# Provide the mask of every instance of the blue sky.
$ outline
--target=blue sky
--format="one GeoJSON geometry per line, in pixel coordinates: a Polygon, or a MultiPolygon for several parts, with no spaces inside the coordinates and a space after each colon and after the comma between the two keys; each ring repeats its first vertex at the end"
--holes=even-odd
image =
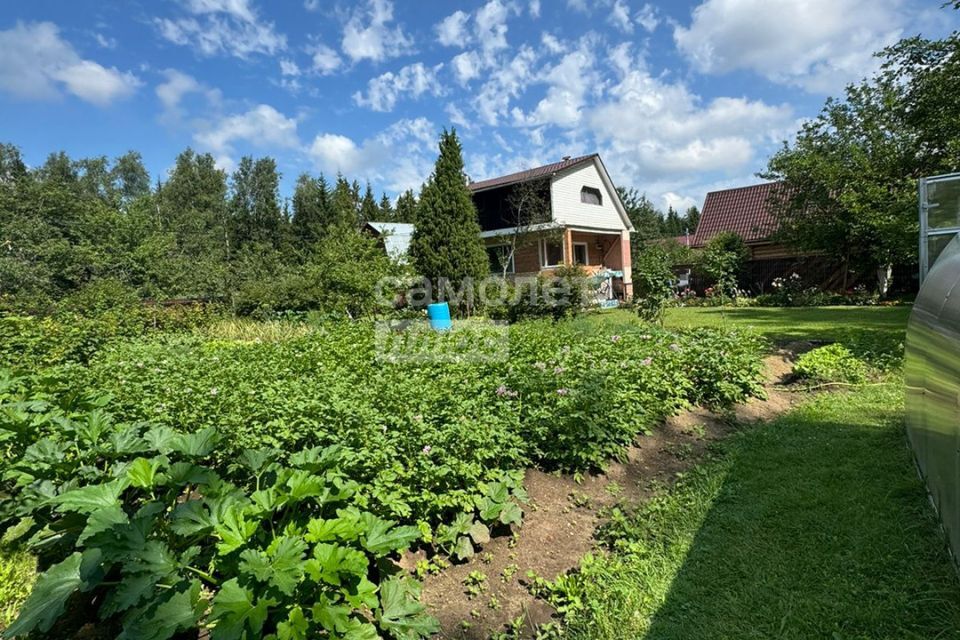
{"type": "Polygon", "coordinates": [[[188,146],[214,155],[227,170],[243,155],[271,155],[278,160],[287,193],[299,172],[335,174],[339,170],[392,195],[421,183],[431,171],[438,130],[455,125],[463,140],[467,172],[476,180],[582,153],[600,152],[616,183],[640,189],[660,207],[700,204],[708,190],[753,183],[770,153],[847,83],[869,74],[877,65],[870,53],[912,33],[936,38],[960,26],[960,12],[939,8],[940,0],[659,0],[477,0],[472,2],[280,0],[37,1],[3,4],[0,21],[0,138],[20,146],[29,164],[40,164],[48,152],[62,149],[77,157],[140,151],[155,179],[164,176],[178,152],[188,146]]]}

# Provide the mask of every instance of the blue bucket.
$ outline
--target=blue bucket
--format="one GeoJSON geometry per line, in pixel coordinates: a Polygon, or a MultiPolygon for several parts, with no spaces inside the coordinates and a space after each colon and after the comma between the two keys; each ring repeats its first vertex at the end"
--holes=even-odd
{"type": "Polygon", "coordinates": [[[449,306],[447,302],[431,304],[427,306],[427,312],[431,328],[437,331],[447,331],[451,329],[452,325],[449,306]]]}

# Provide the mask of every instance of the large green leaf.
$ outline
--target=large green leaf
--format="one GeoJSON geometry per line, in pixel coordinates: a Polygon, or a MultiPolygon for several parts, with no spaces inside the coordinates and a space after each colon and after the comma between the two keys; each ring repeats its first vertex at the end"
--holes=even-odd
{"type": "Polygon", "coordinates": [[[34,631],[47,632],[63,611],[67,601],[73,593],[79,590],[85,590],[91,586],[85,581],[94,566],[98,565],[102,557],[99,550],[91,549],[83,553],[75,552],[58,564],[52,566],[39,576],[30,595],[21,607],[19,616],[6,631],[4,637],[10,638],[25,635],[34,631]]]}
{"type": "Polygon", "coordinates": [[[268,583],[288,596],[293,594],[303,575],[302,560],[308,546],[302,539],[290,536],[282,536],[275,539],[265,551],[247,549],[241,552],[240,570],[255,577],[259,581],[268,583]]]}
{"type": "Polygon", "coordinates": [[[295,470],[291,472],[286,484],[290,499],[294,501],[299,501],[309,497],[318,497],[326,494],[324,478],[309,471],[301,470],[295,470]]]}
{"type": "Polygon", "coordinates": [[[393,522],[381,519],[371,513],[364,513],[361,517],[361,523],[364,531],[363,542],[363,547],[376,555],[385,555],[391,552],[408,548],[410,544],[421,537],[419,529],[413,526],[395,526],[393,522]]]}
{"type": "Polygon", "coordinates": [[[85,544],[89,539],[118,526],[129,524],[129,517],[118,503],[110,506],[96,510],[89,517],[86,525],[76,543],[81,546],[85,544]]]}
{"type": "Polygon", "coordinates": [[[257,521],[246,519],[243,505],[232,502],[216,513],[214,531],[221,541],[217,546],[219,555],[226,555],[245,545],[249,538],[255,534],[259,525],[257,521]]]}
{"type": "Polygon", "coordinates": [[[95,485],[90,485],[68,491],[53,498],[52,502],[58,506],[58,511],[72,511],[86,514],[90,514],[98,510],[116,506],[120,503],[119,499],[127,484],[125,480],[117,479],[107,483],[95,485]]]}
{"type": "Polygon", "coordinates": [[[313,543],[337,540],[348,542],[358,539],[363,530],[358,517],[354,517],[345,513],[344,516],[330,519],[313,519],[308,522],[306,540],[313,543]]]}
{"type": "Polygon", "coordinates": [[[239,585],[238,579],[234,578],[222,584],[212,603],[211,618],[217,622],[211,633],[212,640],[240,640],[245,637],[259,638],[270,607],[276,604],[276,600],[260,598],[254,605],[254,592],[239,585]],[[245,628],[251,631],[249,636],[245,636],[245,628]]]}
{"type": "Polygon", "coordinates": [[[378,606],[377,589],[376,585],[365,577],[362,577],[358,583],[346,585],[341,587],[341,591],[344,595],[345,601],[355,608],[360,608],[364,606],[372,609],[378,606]]]}
{"type": "Polygon", "coordinates": [[[128,465],[126,476],[132,486],[149,489],[154,487],[157,481],[157,473],[164,461],[159,458],[146,459],[148,458],[138,457],[128,465]]]}
{"type": "Polygon", "coordinates": [[[289,612],[287,620],[278,623],[276,636],[278,640],[307,640],[308,623],[301,607],[292,607],[289,612]]]}
{"type": "Polygon", "coordinates": [[[194,580],[175,591],[156,607],[152,607],[144,612],[132,612],[125,621],[122,633],[118,636],[118,640],[168,640],[179,632],[196,627],[207,606],[206,600],[201,599],[201,585],[198,580],[194,580]]]}
{"type": "Polygon", "coordinates": [[[180,536],[192,536],[212,530],[215,525],[214,518],[202,500],[189,500],[176,506],[171,515],[171,529],[180,536]]]}
{"type": "Polygon", "coordinates": [[[366,555],[359,551],[338,545],[321,543],[315,546],[313,557],[304,563],[304,569],[314,582],[324,582],[337,586],[341,585],[343,576],[359,578],[366,576],[368,569],[368,561],[366,555]]]}
{"type": "Polygon", "coordinates": [[[313,619],[329,632],[338,634],[345,633],[349,627],[350,617],[353,611],[351,607],[333,603],[326,595],[321,594],[317,602],[311,609],[313,619]]]}
{"type": "Polygon", "coordinates": [[[508,502],[504,504],[499,516],[500,521],[504,524],[521,524],[522,520],[522,511],[516,503],[512,502],[508,502]]]}
{"type": "Polygon", "coordinates": [[[439,625],[436,619],[426,614],[425,607],[419,603],[419,585],[408,579],[391,578],[381,584],[380,596],[381,608],[377,613],[377,618],[382,628],[388,630],[397,638],[413,640],[429,636],[439,631],[439,625]]]}
{"type": "Polygon", "coordinates": [[[173,450],[179,452],[188,457],[195,458],[200,458],[205,457],[212,453],[219,440],[219,436],[213,427],[209,427],[197,432],[188,434],[181,434],[173,441],[172,446],[173,450]]]}

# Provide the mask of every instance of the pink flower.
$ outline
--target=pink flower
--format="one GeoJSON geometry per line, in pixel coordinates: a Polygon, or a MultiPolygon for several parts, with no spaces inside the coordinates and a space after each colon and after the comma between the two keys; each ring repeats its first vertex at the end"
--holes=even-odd
{"type": "Polygon", "coordinates": [[[565,396],[569,394],[569,390],[565,388],[560,388],[558,389],[557,390],[557,394],[561,396],[565,396]]]}
{"type": "Polygon", "coordinates": [[[508,395],[509,391],[505,385],[500,385],[496,390],[496,394],[497,396],[502,397],[508,395]]]}
{"type": "Polygon", "coordinates": [[[422,454],[427,455],[429,455],[432,449],[433,448],[429,445],[425,445],[422,449],[422,454]]]}
{"type": "Polygon", "coordinates": [[[554,368],[554,373],[557,375],[564,373],[565,369],[562,367],[558,366],[554,368]]]}
{"type": "Polygon", "coordinates": [[[679,345],[675,343],[671,343],[669,346],[670,350],[674,351],[675,352],[679,351],[680,349],[679,345]]]}
{"type": "Polygon", "coordinates": [[[641,365],[645,366],[649,366],[652,362],[652,358],[651,357],[647,357],[641,361],[641,365]]]}
{"type": "Polygon", "coordinates": [[[621,336],[619,335],[614,335],[612,336],[611,337],[611,341],[615,343],[621,340],[621,336]]]}

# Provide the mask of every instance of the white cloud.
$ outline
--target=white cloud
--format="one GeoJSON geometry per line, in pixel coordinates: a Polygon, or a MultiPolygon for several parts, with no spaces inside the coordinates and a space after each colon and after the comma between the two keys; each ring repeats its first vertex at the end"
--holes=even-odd
{"type": "Polygon", "coordinates": [[[462,48],[465,44],[468,37],[466,29],[466,24],[470,16],[463,11],[459,10],[445,18],[434,27],[438,37],[438,42],[445,46],[457,46],[462,48]]]}
{"type": "Polygon", "coordinates": [[[168,123],[177,121],[182,117],[181,103],[185,96],[192,94],[204,95],[208,103],[215,106],[219,104],[221,96],[219,91],[208,87],[189,75],[174,69],[166,69],[160,73],[164,76],[165,81],[157,85],[155,91],[164,108],[164,118],[168,123]]]}
{"type": "Polygon", "coordinates": [[[71,45],[60,37],[58,27],[50,22],[18,23],[13,27],[0,33],[0,90],[25,99],[56,99],[65,91],[85,101],[101,107],[132,94],[142,83],[133,73],[120,71],[114,67],[107,68],[94,61],[81,58],[71,45]]]}
{"type": "Polygon", "coordinates": [[[528,5],[528,9],[529,13],[532,18],[537,18],[540,16],[541,8],[541,4],[540,0],[530,0],[528,5]]]}
{"type": "Polygon", "coordinates": [[[244,113],[229,116],[220,120],[210,127],[194,134],[194,138],[198,146],[220,156],[226,156],[232,152],[234,142],[243,141],[259,147],[286,148],[297,148],[300,144],[297,132],[297,121],[284,115],[269,105],[261,104],[244,113]]]}
{"type": "Polygon", "coordinates": [[[649,34],[655,31],[660,22],[657,9],[654,5],[647,3],[641,9],[635,16],[635,21],[641,25],[649,34]]]}
{"type": "Polygon", "coordinates": [[[609,90],[605,100],[591,110],[588,122],[597,140],[606,145],[612,164],[618,165],[624,173],[646,179],[697,175],[710,172],[740,172],[757,159],[757,149],[774,144],[795,123],[792,109],[785,105],[769,105],[761,101],[743,98],[717,97],[706,103],[680,83],[671,83],[651,75],[641,60],[630,61],[628,51],[622,46],[611,52],[611,58],[619,60],[620,81],[609,90]]]}
{"type": "Polygon", "coordinates": [[[328,75],[334,72],[342,66],[342,60],[335,50],[328,46],[321,44],[316,44],[309,50],[312,55],[313,70],[323,75],[328,75]]]}
{"type": "Polygon", "coordinates": [[[901,0],[808,0],[804,2],[793,0],[706,0],[694,10],[690,27],[676,26],[673,37],[679,49],[700,72],[720,74],[740,69],[751,70],[776,82],[797,85],[809,91],[826,93],[841,90],[846,83],[858,80],[876,70],[878,61],[871,54],[900,38],[906,18],[901,10],[901,0]]]}
{"type": "Polygon", "coordinates": [[[377,62],[412,51],[412,40],[403,30],[401,26],[391,27],[390,24],[393,20],[393,4],[388,0],[368,0],[366,10],[356,10],[345,26],[341,44],[343,52],[353,61],[368,59],[377,62]]]}
{"type": "Polygon", "coordinates": [[[481,71],[482,63],[478,54],[472,51],[467,51],[456,56],[452,59],[451,63],[458,81],[462,86],[466,86],[471,80],[479,76],[481,71]]]}
{"type": "Polygon", "coordinates": [[[437,128],[426,118],[400,120],[378,134],[359,143],[344,135],[329,132],[317,134],[307,151],[318,170],[328,173],[340,172],[377,183],[383,188],[393,192],[400,192],[410,188],[417,189],[431,172],[436,153],[437,128]],[[405,153],[399,154],[394,151],[398,148],[403,148],[405,153]]]}
{"type": "Polygon", "coordinates": [[[296,62],[288,59],[281,59],[279,63],[281,72],[281,75],[295,77],[300,75],[301,71],[296,62]]]}
{"type": "Polygon", "coordinates": [[[320,0],[304,0],[304,8],[308,11],[312,11],[310,12],[317,11],[320,7],[320,0]]]}
{"type": "Polygon", "coordinates": [[[116,39],[111,37],[106,36],[100,33],[94,33],[93,36],[97,43],[101,48],[108,49],[115,49],[118,43],[116,39]]]}
{"type": "MultiPolygon", "coordinates": [[[[693,197],[678,194],[671,191],[664,193],[662,197],[665,207],[672,208],[676,211],[682,213],[692,206],[696,206],[697,202],[693,197]]],[[[696,229],[690,229],[689,231],[692,235],[696,229]]]]}
{"type": "Polygon", "coordinates": [[[616,0],[609,9],[608,18],[608,22],[623,33],[632,33],[634,26],[630,16],[630,10],[624,0],[616,0]]]}
{"type": "Polygon", "coordinates": [[[407,94],[413,98],[417,98],[426,93],[436,96],[442,95],[444,89],[437,79],[437,74],[443,65],[439,64],[431,68],[418,62],[404,67],[397,73],[388,72],[369,80],[366,95],[359,91],[352,96],[356,104],[368,107],[375,111],[391,111],[401,95],[407,94]]]}
{"type": "Polygon", "coordinates": [[[513,109],[514,120],[519,124],[530,126],[555,125],[562,127],[573,127],[579,123],[588,92],[593,87],[600,83],[599,75],[594,68],[594,57],[589,39],[584,39],[578,49],[563,56],[557,64],[547,69],[542,75],[541,80],[549,85],[546,96],[540,101],[531,113],[525,114],[519,109],[513,109]]]}
{"type": "Polygon", "coordinates": [[[497,125],[500,118],[508,114],[511,100],[522,94],[526,89],[534,71],[533,66],[537,59],[537,54],[530,46],[522,45],[514,57],[508,60],[494,72],[490,74],[490,78],[483,84],[479,93],[474,98],[475,107],[482,121],[489,125],[497,125]]]}
{"type": "Polygon", "coordinates": [[[248,0],[180,0],[183,6],[190,15],[185,17],[156,19],[155,23],[162,37],[174,44],[191,47],[200,54],[208,56],[223,54],[245,59],[252,54],[272,55],[286,49],[286,37],[276,32],[273,23],[262,21],[248,0]]]}

